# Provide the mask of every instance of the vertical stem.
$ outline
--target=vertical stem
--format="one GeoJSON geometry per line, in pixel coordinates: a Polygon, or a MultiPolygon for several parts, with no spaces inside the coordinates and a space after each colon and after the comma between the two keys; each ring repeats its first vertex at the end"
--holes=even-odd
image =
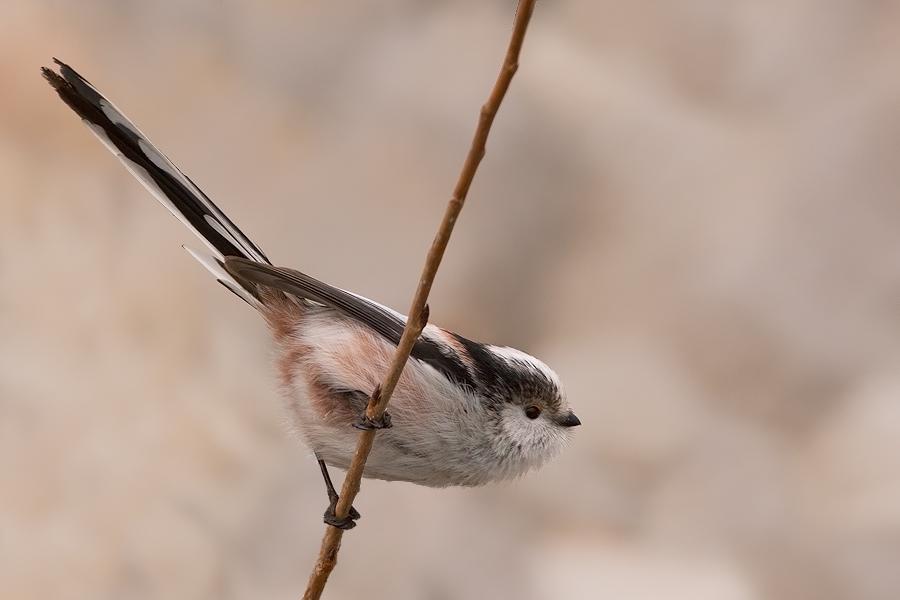
{"type": "MultiPolygon", "coordinates": [[[[428,315],[427,299],[457,219],[463,207],[477,169],[486,151],[486,143],[492,124],[518,66],[520,52],[536,0],[520,0],[518,6],[511,36],[504,61],[488,99],[482,107],[474,135],[455,187],[427,256],[409,312],[409,316],[386,378],[370,399],[366,411],[366,416],[373,420],[381,419],[415,343],[427,323],[428,315]]],[[[376,429],[361,431],[353,458],[344,480],[335,513],[338,519],[346,517],[359,490],[366,461],[374,443],[376,429]]],[[[303,596],[303,600],[316,600],[320,598],[330,574],[336,564],[342,538],[343,530],[328,525],[323,538],[318,558],[303,596]]]]}

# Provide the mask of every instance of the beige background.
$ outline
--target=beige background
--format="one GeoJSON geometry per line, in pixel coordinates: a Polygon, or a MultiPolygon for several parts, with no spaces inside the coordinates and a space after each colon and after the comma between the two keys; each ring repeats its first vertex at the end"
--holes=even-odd
{"type": "MultiPolygon", "coordinates": [[[[406,484],[364,483],[361,526],[348,536],[327,597],[446,600],[451,598],[739,600],[892,599],[900,592],[900,2],[542,0],[515,80],[432,297],[433,321],[475,338],[523,347],[557,368],[584,425],[563,457],[519,482],[479,489],[435,491],[406,484]]],[[[265,2],[13,1],[0,10],[0,596],[7,599],[294,598],[300,593],[319,543],[323,497],[314,461],[288,432],[270,368],[268,339],[259,318],[207,277],[178,246],[189,237],[57,101],[37,69],[59,54],[106,92],[276,260],[405,310],[426,248],[462,160],[479,106],[495,75],[510,26],[513,1],[265,2]]]]}

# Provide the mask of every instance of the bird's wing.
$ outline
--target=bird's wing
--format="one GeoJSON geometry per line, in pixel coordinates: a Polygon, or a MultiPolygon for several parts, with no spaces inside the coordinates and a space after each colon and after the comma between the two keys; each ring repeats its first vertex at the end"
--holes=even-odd
{"type": "Polygon", "coordinates": [[[366,325],[394,344],[398,345],[406,322],[406,317],[376,302],[322,282],[296,270],[273,266],[235,257],[226,257],[225,268],[233,276],[244,281],[280,290],[291,295],[331,307],[366,325]]]}
{"type": "MultiPolygon", "coordinates": [[[[327,284],[298,271],[235,257],[225,257],[224,268],[241,283],[246,282],[279,290],[293,296],[331,307],[365,325],[395,345],[399,344],[407,320],[405,316],[372,300],[327,284]]],[[[422,335],[415,344],[411,356],[432,366],[453,381],[475,387],[476,383],[472,374],[458,355],[447,345],[422,335]]]]}

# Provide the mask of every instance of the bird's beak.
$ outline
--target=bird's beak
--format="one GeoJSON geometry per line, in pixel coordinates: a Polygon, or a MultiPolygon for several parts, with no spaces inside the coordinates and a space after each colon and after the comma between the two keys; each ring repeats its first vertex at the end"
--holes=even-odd
{"type": "Polygon", "coordinates": [[[572,427],[581,425],[580,419],[570,410],[566,415],[562,416],[557,422],[560,426],[567,427],[572,427]]]}

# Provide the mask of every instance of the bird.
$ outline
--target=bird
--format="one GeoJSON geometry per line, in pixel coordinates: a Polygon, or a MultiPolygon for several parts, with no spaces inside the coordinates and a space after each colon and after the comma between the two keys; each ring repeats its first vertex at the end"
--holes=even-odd
{"type": "MultiPolygon", "coordinates": [[[[279,382],[292,423],[315,456],[324,479],[329,500],[324,522],[348,530],[360,516],[354,508],[341,520],[333,514],[338,497],[327,468],[347,469],[353,456],[360,424],[368,401],[387,372],[407,320],[404,315],[370,299],[330,285],[294,269],[277,266],[244,233],[109,100],[73,68],[54,58],[57,70],[42,66],[42,74],[59,96],[156,199],[195,234],[208,247],[208,253],[185,249],[226,288],[261,314],[273,337],[279,382]]],[[[511,347],[477,342],[429,323],[416,342],[392,396],[390,422],[370,424],[384,429],[377,435],[362,476],[389,481],[403,481],[430,487],[475,486],[515,478],[546,463],[566,446],[580,421],[571,408],[557,374],[541,360],[511,347]]]]}

